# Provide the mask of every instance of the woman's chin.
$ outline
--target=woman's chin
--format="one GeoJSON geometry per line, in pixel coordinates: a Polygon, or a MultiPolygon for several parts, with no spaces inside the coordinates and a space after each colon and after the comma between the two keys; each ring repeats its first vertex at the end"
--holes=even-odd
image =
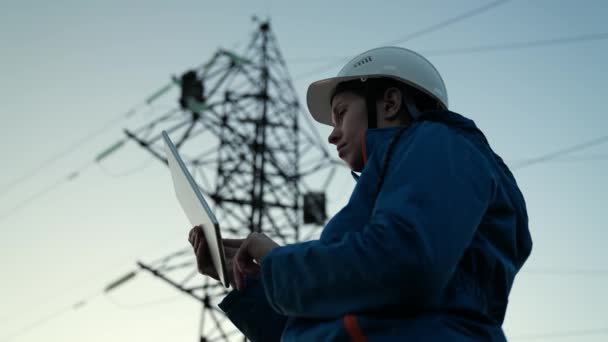
{"type": "Polygon", "coordinates": [[[359,161],[345,160],[344,160],[351,170],[357,172],[361,172],[363,169],[363,163],[359,161]]]}
{"type": "Polygon", "coordinates": [[[352,171],[357,172],[362,172],[363,168],[364,167],[360,166],[354,167],[349,165],[352,171]]]}
{"type": "Polygon", "coordinates": [[[363,168],[363,161],[361,160],[357,160],[357,158],[352,158],[351,154],[347,153],[343,154],[345,155],[339,156],[346,165],[353,171],[357,172],[361,172],[363,168]]]}

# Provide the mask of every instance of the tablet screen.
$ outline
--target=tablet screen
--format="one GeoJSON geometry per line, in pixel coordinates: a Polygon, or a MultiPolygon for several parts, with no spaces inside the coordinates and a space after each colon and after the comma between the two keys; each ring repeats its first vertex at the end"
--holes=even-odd
{"type": "Polygon", "coordinates": [[[222,283],[227,287],[226,274],[226,266],[219,225],[211,209],[205,199],[201,191],[186,167],[176,148],[165,131],[161,133],[165,142],[167,160],[173,181],[176,196],[182,208],[189,220],[192,226],[202,225],[205,237],[207,242],[214,266],[222,283]]]}

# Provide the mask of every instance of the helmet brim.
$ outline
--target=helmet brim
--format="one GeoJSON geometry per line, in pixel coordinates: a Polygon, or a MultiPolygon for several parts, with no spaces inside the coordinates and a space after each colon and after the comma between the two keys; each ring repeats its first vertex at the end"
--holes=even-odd
{"type": "Polygon", "coordinates": [[[307,103],[308,109],[313,118],[318,122],[326,125],[333,126],[331,118],[331,97],[338,84],[344,82],[363,78],[382,77],[381,75],[359,75],[355,76],[335,77],[316,81],[309,85],[307,92],[307,103]]]}

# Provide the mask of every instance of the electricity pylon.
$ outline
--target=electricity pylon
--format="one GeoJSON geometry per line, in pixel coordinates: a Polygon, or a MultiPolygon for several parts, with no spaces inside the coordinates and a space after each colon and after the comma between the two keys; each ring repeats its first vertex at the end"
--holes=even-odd
{"type": "MultiPolygon", "coordinates": [[[[172,138],[201,190],[210,198],[224,236],[244,237],[251,232],[263,232],[282,245],[307,240],[316,236],[326,219],[324,190],[329,186],[338,165],[330,156],[307,114],[303,114],[298,98],[269,22],[256,22],[257,26],[251,40],[242,53],[220,49],[205,64],[172,78],[172,82],[147,99],[146,104],[156,103],[169,97],[171,90],[176,90],[177,104],[175,108],[136,130],[124,130],[127,136],[160,160],[166,163],[160,131],[166,130],[172,138]]],[[[200,341],[236,340],[244,338],[227,320],[216,304],[227,292],[220,283],[198,274],[192,250],[188,247],[151,263],[137,262],[140,267],[203,303],[200,327],[200,341]]]]}

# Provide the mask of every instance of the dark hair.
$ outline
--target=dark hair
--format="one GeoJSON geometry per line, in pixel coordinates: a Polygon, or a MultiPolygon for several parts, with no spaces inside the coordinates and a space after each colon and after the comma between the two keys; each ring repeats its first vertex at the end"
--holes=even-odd
{"type": "MultiPolygon", "coordinates": [[[[393,87],[399,89],[404,94],[406,93],[410,95],[419,111],[423,112],[441,109],[440,103],[430,96],[420,90],[395,79],[385,77],[383,78],[370,78],[364,81],[358,79],[344,82],[338,84],[330,97],[330,105],[337,94],[345,92],[351,92],[357,95],[365,98],[368,94],[372,95],[377,100],[382,99],[386,90],[393,87]]],[[[404,102],[401,105],[402,111],[408,112],[404,102]]],[[[405,101],[405,97],[402,95],[402,101],[405,101]]]]}

